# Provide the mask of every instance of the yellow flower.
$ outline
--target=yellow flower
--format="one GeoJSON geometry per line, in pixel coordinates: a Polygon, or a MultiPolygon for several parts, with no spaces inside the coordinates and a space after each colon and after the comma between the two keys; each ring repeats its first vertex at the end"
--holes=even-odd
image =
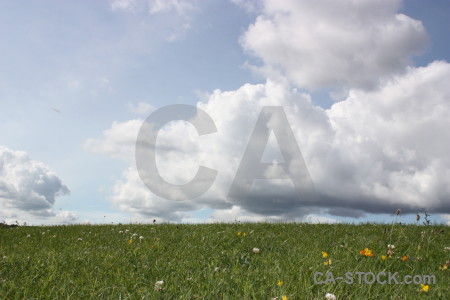
{"type": "Polygon", "coordinates": [[[442,265],[444,266],[439,266],[439,269],[442,271],[444,271],[448,269],[448,265],[446,264],[442,265]]]}
{"type": "Polygon", "coordinates": [[[381,258],[382,260],[386,260],[387,257],[384,255],[382,255],[381,258]]]}
{"type": "Polygon", "coordinates": [[[283,281],[279,280],[278,279],[277,285],[279,286],[281,286],[285,283],[283,281]]]}
{"type": "Polygon", "coordinates": [[[421,287],[420,292],[428,292],[429,290],[429,285],[427,285],[421,284],[422,289],[421,287]]]}
{"type": "Polygon", "coordinates": [[[329,260],[324,262],[324,266],[325,264],[327,266],[332,264],[332,260],[330,258],[329,260]]]}
{"type": "Polygon", "coordinates": [[[322,253],[323,258],[328,258],[328,253],[324,252],[323,250],[322,253]]]}
{"type": "Polygon", "coordinates": [[[362,255],[367,257],[371,256],[369,257],[373,257],[375,256],[372,251],[368,248],[366,248],[360,251],[360,255],[362,255]]]}
{"type": "Polygon", "coordinates": [[[132,239],[131,239],[127,242],[130,244],[132,244],[132,239]]]}
{"type": "Polygon", "coordinates": [[[237,236],[240,236],[241,234],[241,232],[237,232],[237,236]]]}
{"type": "Polygon", "coordinates": [[[243,236],[245,237],[247,235],[244,231],[243,236]]]}
{"type": "Polygon", "coordinates": [[[280,299],[284,300],[288,300],[288,297],[286,296],[282,296],[282,298],[280,299]]]}

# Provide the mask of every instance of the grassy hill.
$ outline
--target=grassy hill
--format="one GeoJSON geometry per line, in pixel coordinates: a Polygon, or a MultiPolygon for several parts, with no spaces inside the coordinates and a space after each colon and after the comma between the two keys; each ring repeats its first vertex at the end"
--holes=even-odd
{"type": "Polygon", "coordinates": [[[450,227],[442,225],[423,226],[392,224],[336,225],[316,224],[302,224],[235,223],[229,224],[176,225],[172,224],[142,225],[82,225],[37,227],[0,228],[0,299],[232,299],[325,299],[326,293],[333,293],[339,299],[450,299],[450,263],[450,227]],[[426,279],[422,275],[433,275],[436,282],[422,285],[417,281],[426,279]],[[389,284],[389,273],[399,272],[396,277],[398,284],[392,279],[389,284]],[[416,283],[407,284],[403,282],[408,274],[416,283]],[[389,244],[394,245],[391,257],[387,255],[389,244]]]}

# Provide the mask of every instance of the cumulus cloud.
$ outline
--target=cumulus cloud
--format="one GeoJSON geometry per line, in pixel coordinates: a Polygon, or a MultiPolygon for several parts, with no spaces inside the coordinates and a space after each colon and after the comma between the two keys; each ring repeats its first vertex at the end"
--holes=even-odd
{"type": "Polygon", "coordinates": [[[426,44],[427,38],[425,30],[421,22],[398,12],[401,0],[389,0],[377,1],[365,0],[357,1],[349,0],[337,1],[331,0],[309,1],[287,0],[289,1],[265,0],[263,11],[256,20],[241,37],[241,43],[246,51],[262,59],[265,64],[259,68],[267,77],[280,72],[302,88],[316,89],[326,87],[339,88],[372,88],[378,85],[380,81],[394,74],[402,73],[410,61],[411,56],[420,53],[426,44]]]}
{"type": "MultiPolygon", "coordinates": [[[[201,198],[180,202],[161,199],[148,190],[141,181],[134,166],[126,171],[123,179],[116,183],[111,199],[121,210],[180,221],[188,212],[208,207],[216,210],[212,217],[220,220],[247,215],[246,220],[276,220],[287,219],[308,220],[308,215],[318,216],[324,213],[339,216],[361,217],[366,213],[390,213],[401,207],[403,212],[414,212],[423,210],[450,213],[449,187],[450,161],[447,157],[450,150],[450,101],[450,88],[445,81],[450,75],[450,63],[435,62],[425,67],[408,69],[406,74],[396,76],[375,90],[367,91],[356,89],[350,90],[348,98],[326,110],[314,105],[309,95],[300,92],[285,82],[269,81],[265,84],[245,85],[237,90],[225,92],[216,89],[206,102],[200,102],[196,105],[209,114],[217,126],[217,133],[199,136],[193,126],[186,122],[171,122],[158,133],[156,162],[162,177],[168,182],[182,184],[192,179],[200,165],[219,171],[214,184],[201,198]],[[249,193],[229,198],[228,193],[242,158],[257,118],[263,106],[282,106],[298,143],[317,192],[317,197],[309,197],[307,193],[298,195],[290,179],[255,179],[249,193]]],[[[90,150],[133,162],[135,140],[142,120],[132,120],[115,124],[98,140],[90,139],[90,150]]],[[[265,153],[280,153],[277,143],[268,143],[265,153]]]]}
{"type": "Polygon", "coordinates": [[[6,218],[22,218],[21,214],[26,213],[34,216],[43,217],[54,216],[52,209],[57,197],[65,195],[69,193],[69,189],[61,182],[60,178],[44,164],[30,159],[26,153],[21,151],[15,151],[0,145],[0,202],[2,209],[1,217],[6,218]]]}

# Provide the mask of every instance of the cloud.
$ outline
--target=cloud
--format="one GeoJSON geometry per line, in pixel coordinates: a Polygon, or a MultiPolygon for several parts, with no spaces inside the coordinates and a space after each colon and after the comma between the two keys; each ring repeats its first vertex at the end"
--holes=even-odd
{"type": "Polygon", "coordinates": [[[138,102],[137,104],[131,103],[127,103],[126,108],[127,106],[128,111],[129,111],[135,114],[142,115],[146,115],[150,113],[154,108],[152,105],[146,102],[138,102]]]}
{"type": "Polygon", "coordinates": [[[25,152],[15,151],[0,145],[0,203],[2,210],[0,217],[6,218],[21,218],[23,213],[38,217],[49,217],[54,215],[52,209],[55,203],[57,197],[68,194],[69,190],[53,172],[45,164],[30,159],[25,152]]]}
{"type": "Polygon", "coordinates": [[[402,73],[410,63],[410,58],[423,50],[427,42],[427,35],[421,22],[398,12],[401,2],[397,0],[373,1],[369,0],[355,1],[350,0],[338,1],[331,0],[309,1],[292,0],[288,1],[265,0],[263,12],[241,37],[241,43],[246,51],[262,59],[264,64],[259,68],[267,77],[279,72],[301,87],[310,89],[329,88],[373,88],[383,80],[393,75],[402,73]]]}
{"type": "MultiPolygon", "coordinates": [[[[116,183],[111,199],[121,210],[171,220],[182,220],[191,211],[207,208],[216,209],[213,218],[221,220],[244,216],[246,220],[282,220],[288,219],[307,220],[308,215],[319,216],[323,214],[360,218],[366,213],[391,213],[400,207],[404,213],[425,210],[442,213],[450,213],[449,196],[450,161],[447,157],[450,150],[450,102],[450,89],[446,81],[450,74],[450,64],[438,60],[426,67],[409,68],[405,74],[394,77],[375,90],[350,89],[348,98],[326,110],[314,105],[309,95],[298,91],[285,81],[253,85],[247,84],[234,91],[214,91],[207,100],[196,105],[209,114],[217,127],[217,133],[199,136],[191,124],[183,121],[171,122],[159,132],[156,147],[156,164],[161,175],[168,183],[181,184],[191,181],[200,165],[219,171],[212,187],[199,198],[187,201],[170,201],[157,197],[144,186],[134,166],[134,145],[142,120],[132,120],[120,123],[116,122],[98,140],[92,139],[88,142],[89,150],[129,161],[131,166],[124,174],[124,178],[116,183]],[[290,179],[254,180],[250,193],[230,198],[228,193],[262,106],[282,106],[284,110],[317,191],[317,197],[309,198],[308,194],[298,195],[290,179]]],[[[268,143],[265,153],[276,155],[279,151],[277,143],[268,143]]]]}

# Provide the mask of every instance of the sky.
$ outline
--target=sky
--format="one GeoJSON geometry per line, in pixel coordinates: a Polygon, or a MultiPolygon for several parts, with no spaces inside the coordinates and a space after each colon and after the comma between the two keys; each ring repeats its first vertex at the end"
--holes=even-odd
{"type": "Polygon", "coordinates": [[[416,213],[431,212],[433,222],[450,224],[450,44],[450,6],[447,0],[359,0],[284,0],[245,1],[241,0],[186,0],[12,1],[0,0],[0,221],[39,224],[157,222],[181,222],[185,223],[250,221],[331,223],[392,222],[397,209],[401,209],[400,222],[414,223],[416,213]],[[147,161],[136,163],[136,148],[139,130],[165,108],[176,104],[187,105],[197,111],[184,121],[169,112],[170,121],[161,125],[153,143],[145,143],[143,150],[155,155],[156,172],[148,172],[147,161]],[[207,169],[210,176],[191,188],[173,188],[190,183],[200,169],[207,169]],[[205,125],[200,110],[211,120],[213,130],[206,134],[200,132],[205,125]],[[159,192],[148,187],[147,181],[160,186],[159,192]],[[245,183],[246,189],[235,189],[245,183]]]}

